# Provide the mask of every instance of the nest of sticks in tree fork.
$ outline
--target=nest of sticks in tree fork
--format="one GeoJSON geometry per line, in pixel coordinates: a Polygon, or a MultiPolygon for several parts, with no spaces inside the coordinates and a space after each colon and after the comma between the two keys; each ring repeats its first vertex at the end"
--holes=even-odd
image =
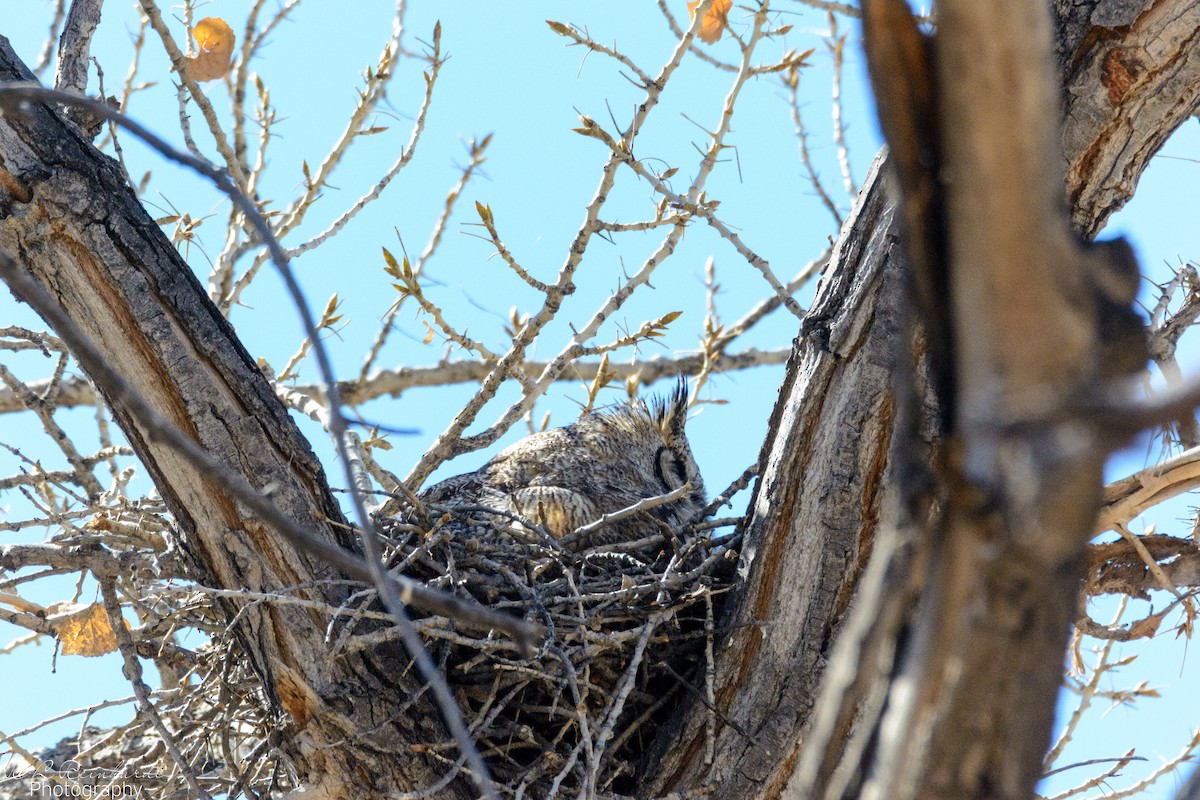
{"type": "Polygon", "coordinates": [[[456,594],[526,618],[543,626],[547,634],[528,658],[504,636],[477,636],[457,629],[449,619],[427,618],[416,621],[429,649],[454,692],[479,749],[497,781],[534,797],[590,785],[599,792],[627,789],[638,760],[682,692],[709,693],[714,598],[728,582],[735,554],[728,539],[716,541],[704,525],[662,531],[658,542],[602,544],[578,552],[567,549],[551,536],[528,536],[537,527],[527,520],[489,536],[463,537],[457,517],[470,514],[477,529],[480,516],[474,509],[442,512],[428,527],[407,520],[386,523],[394,569],[456,594]]]}
{"type": "MultiPolygon", "coordinates": [[[[459,706],[476,748],[506,796],[540,798],[559,796],[602,797],[632,793],[639,771],[670,713],[686,695],[697,696],[711,708],[714,617],[734,571],[739,538],[723,533],[738,520],[709,518],[754,476],[752,469],[709,504],[684,432],[688,395],[682,382],[671,396],[648,403],[635,401],[585,415],[568,427],[537,432],[496,455],[480,469],[385,504],[375,516],[389,571],[534,624],[545,635],[526,651],[505,634],[472,628],[438,615],[416,616],[414,624],[459,706]]],[[[304,783],[281,747],[289,721],[269,702],[261,677],[240,653],[236,626],[228,623],[229,608],[314,608],[300,590],[263,594],[217,589],[195,582],[182,549],[168,545],[169,519],[161,502],[93,521],[106,534],[104,551],[89,544],[90,527],[58,542],[83,546],[76,564],[106,577],[126,563],[119,590],[136,598],[142,625],[124,634],[111,622],[122,617],[117,583],[102,583],[104,602],[49,618],[65,651],[97,656],[119,648],[128,665],[153,657],[162,688],[152,691],[139,677],[135,683],[151,710],[113,728],[86,726],[45,751],[23,755],[23,778],[0,784],[0,799],[25,795],[36,769],[78,764],[77,784],[94,788],[118,780],[162,796],[196,796],[196,785],[231,794],[285,792],[304,783]],[[205,640],[191,650],[177,643],[174,632],[186,630],[200,632],[205,640]],[[154,531],[153,538],[134,538],[118,531],[154,531]]],[[[358,583],[340,608],[327,607],[338,651],[355,635],[366,648],[378,645],[398,684],[418,688],[420,680],[392,636],[380,608],[371,609],[375,590],[358,583]]],[[[444,760],[448,779],[462,774],[458,742],[428,741],[424,753],[444,760]]]]}

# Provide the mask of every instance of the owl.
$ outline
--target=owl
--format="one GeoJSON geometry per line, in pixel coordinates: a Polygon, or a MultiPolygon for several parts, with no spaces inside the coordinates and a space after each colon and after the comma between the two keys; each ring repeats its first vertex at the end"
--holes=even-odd
{"type": "Polygon", "coordinates": [[[681,380],[669,397],[653,399],[650,404],[638,400],[587,414],[567,427],[538,432],[504,449],[477,471],[447,479],[422,493],[425,504],[449,508],[470,506],[498,511],[493,520],[502,527],[514,527],[504,511],[531,520],[558,539],[582,526],[648,498],[664,495],[689,483],[691,489],[682,497],[602,527],[582,541],[569,541],[572,549],[643,539],[660,531],[659,522],[676,529],[706,505],[705,488],[685,434],[688,402],[687,384],[681,380]]]}

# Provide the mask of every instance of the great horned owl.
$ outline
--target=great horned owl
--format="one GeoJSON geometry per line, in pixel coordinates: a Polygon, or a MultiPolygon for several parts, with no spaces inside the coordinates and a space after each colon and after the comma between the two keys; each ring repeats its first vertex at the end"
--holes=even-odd
{"type": "MultiPolygon", "coordinates": [[[[569,426],[536,433],[506,448],[475,472],[449,478],[422,493],[424,503],[449,507],[476,506],[514,514],[533,521],[558,538],[603,516],[629,507],[641,500],[669,493],[688,483],[691,490],[681,498],[602,527],[586,540],[572,543],[574,548],[644,539],[659,530],[656,520],[676,529],[706,505],[705,489],[685,434],[688,400],[687,386],[682,380],[671,395],[646,403],[640,400],[587,414],[569,426]]],[[[495,522],[512,524],[498,517],[495,522]]]]}

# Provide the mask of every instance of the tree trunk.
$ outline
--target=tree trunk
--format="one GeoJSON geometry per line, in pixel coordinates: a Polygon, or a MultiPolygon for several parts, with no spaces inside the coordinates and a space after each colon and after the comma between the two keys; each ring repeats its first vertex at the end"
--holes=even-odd
{"type": "MultiPolygon", "coordinates": [[[[784,795],[797,770],[823,668],[878,533],[880,511],[895,480],[887,460],[896,415],[892,381],[902,331],[898,312],[905,261],[882,183],[873,171],[844,227],[794,351],[761,457],[762,472],[746,522],[742,578],[726,609],[721,628],[729,632],[717,646],[714,761],[705,764],[707,709],[697,702],[680,711],[648,775],[657,776],[647,788],[646,797],[712,785],[720,798],[772,798],[784,795]]],[[[1101,0],[1088,4],[1059,2],[1058,51],[1064,82],[1067,192],[1077,228],[1092,236],[1132,194],[1139,176],[1163,141],[1194,111],[1200,98],[1200,2],[1189,0],[1150,2],[1123,18],[1131,3],[1101,0]],[[1137,59],[1128,79],[1113,65],[1137,59]]]]}
{"type": "MultiPolygon", "coordinates": [[[[98,153],[76,128],[44,105],[30,104],[24,113],[0,118],[0,183],[4,184],[0,243],[62,306],[121,375],[159,412],[256,488],[268,493],[278,508],[318,537],[352,551],[359,549],[330,490],[322,467],[269,384],[183,260],[143,208],[114,161],[98,153]]],[[[428,696],[412,696],[419,685],[405,675],[407,660],[385,652],[332,655],[327,637],[328,616],[293,605],[226,602],[226,612],[239,620],[234,629],[275,713],[291,716],[282,745],[307,783],[331,798],[359,796],[363,790],[407,791],[429,786],[442,771],[410,748],[415,744],[447,741],[428,696]]],[[[114,415],[166,502],[177,524],[177,542],[191,557],[198,581],[219,588],[291,595],[340,607],[348,592],[335,568],[298,550],[226,494],[199,468],[156,439],[116,398],[107,397],[114,415]]],[[[0,38],[0,81],[34,81],[4,38],[0,38]]],[[[446,797],[475,796],[465,780],[443,791],[446,797]]]]}

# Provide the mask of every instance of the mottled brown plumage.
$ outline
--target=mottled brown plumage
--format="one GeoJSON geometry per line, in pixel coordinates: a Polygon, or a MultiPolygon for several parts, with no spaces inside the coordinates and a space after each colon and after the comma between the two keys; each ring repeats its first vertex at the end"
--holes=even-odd
{"type": "Polygon", "coordinates": [[[485,521],[476,516],[473,529],[514,527],[503,511],[532,521],[557,538],[588,523],[652,497],[666,494],[689,482],[691,490],[676,502],[661,505],[608,525],[571,547],[582,547],[643,539],[660,530],[660,522],[677,529],[705,505],[705,489],[685,434],[688,394],[683,381],[668,398],[646,402],[636,401],[585,415],[572,425],[533,434],[503,450],[479,470],[445,480],[422,493],[425,504],[446,507],[478,506],[503,512],[485,521]]]}

